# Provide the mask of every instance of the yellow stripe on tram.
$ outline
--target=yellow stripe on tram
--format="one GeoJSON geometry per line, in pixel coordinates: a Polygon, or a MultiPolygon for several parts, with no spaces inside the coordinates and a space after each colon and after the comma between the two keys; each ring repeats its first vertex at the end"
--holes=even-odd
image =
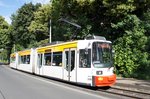
{"type": "Polygon", "coordinates": [[[63,51],[64,49],[71,48],[76,48],[77,46],[77,42],[73,41],[75,42],[71,42],[60,44],[52,45],[44,47],[38,48],[37,51],[38,53],[42,53],[55,52],[63,51]]]}
{"type": "Polygon", "coordinates": [[[31,51],[32,50],[26,50],[18,52],[19,56],[30,55],[31,51]]]}
{"type": "Polygon", "coordinates": [[[17,54],[13,53],[9,56],[11,57],[15,57],[16,55],[17,54]]]}

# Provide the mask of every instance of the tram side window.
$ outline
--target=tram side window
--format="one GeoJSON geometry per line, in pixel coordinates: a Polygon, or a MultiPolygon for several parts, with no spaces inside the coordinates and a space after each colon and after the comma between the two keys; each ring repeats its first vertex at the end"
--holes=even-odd
{"type": "Polygon", "coordinates": [[[30,64],[30,55],[22,55],[24,56],[20,56],[20,63],[23,64],[30,64]]]}
{"type": "Polygon", "coordinates": [[[26,58],[26,64],[30,64],[30,55],[27,55],[26,58]]]}
{"type": "Polygon", "coordinates": [[[54,52],[53,55],[53,60],[52,63],[53,61],[52,66],[62,66],[62,52],[54,52]]]}
{"type": "Polygon", "coordinates": [[[49,66],[51,66],[51,53],[45,53],[44,56],[45,61],[44,59],[44,65],[49,66]]]}
{"type": "Polygon", "coordinates": [[[24,56],[20,56],[20,63],[23,64],[24,64],[24,56]]]}
{"type": "Polygon", "coordinates": [[[82,68],[90,68],[91,66],[91,49],[85,50],[87,49],[82,49],[80,50],[79,51],[79,67],[82,68]]]}

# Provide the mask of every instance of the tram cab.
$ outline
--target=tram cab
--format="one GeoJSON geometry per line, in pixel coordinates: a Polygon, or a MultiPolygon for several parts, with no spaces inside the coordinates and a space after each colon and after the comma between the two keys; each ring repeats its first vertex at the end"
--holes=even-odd
{"type": "Polygon", "coordinates": [[[114,84],[116,80],[116,76],[113,72],[114,68],[113,66],[112,55],[112,44],[111,42],[106,40],[104,37],[98,36],[95,36],[91,37],[85,38],[87,39],[83,41],[83,40],[78,42],[79,58],[79,67],[77,71],[78,72],[77,77],[77,81],[84,83],[90,84],[92,86],[110,86],[114,84]]]}

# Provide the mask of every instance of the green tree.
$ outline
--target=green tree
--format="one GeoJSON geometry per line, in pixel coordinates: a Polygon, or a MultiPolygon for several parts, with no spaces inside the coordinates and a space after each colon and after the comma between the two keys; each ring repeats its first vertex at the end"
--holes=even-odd
{"type": "Polygon", "coordinates": [[[0,47],[2,48],[6,45],[3,43],[7,41],[4,39],[8,37],[6,35],[7,31],[8,33],[9,25],[1,15],[0,18],[0,38],[1,36],[0,41],[0,47]],[[5,36],[6,36],[6,37],[5,37],[5,36]]]}
{"type": "Polygon", "coordinates": [[[141,25],[141,21],[134,15],[127,15],[122,21],[117,23],[118,24],[112,24],[112,27],[118,30],[122,30],[122,32],[124,32],[122,37],[119,37],[115,42],[114,48],[116,53],[115,58],[115,65],[117,69],[119,74],[121,74],[126,77],[132,77],[136,76],[137,78],[139,75],[137,76],[137,73],[134,72],[141,66],[144,67],[143,65],[148,63],[145,62],[148,60],[148,55],[145,49],[146,46],[145,46],[147,42],[147,38],[144,33],[145,33],[144,27],[142,26],[141,25]]]}
{"type": "Polygon", "coordinates": [[[32,21],[29,27],[28,26],[29,31],[35,35],[36,37],[36,41],[38,41],[38,42],[42,40],[47,39],[49,36],[48,37],[49,33],[49,22],[51,18],[50,19],[51,11],[51,5],[49,4],[45,5],[44,5],[39,8],[35,13],[34,11],[34,20],[32,20],[32,21]]]}
{"type": "Polygon", "coordinates": [[[91,26],[90,22],[87,17],[87,12],[89,11],[90,5],[91,2],[87,1],[70,0],[53,0],[52,5],[52,19],[56,21],[54,21],[55,26],[53,30],[54,34],[57,34],[53,36],[55,36],[55,38],[62,37],[58,39],[64,40],[62,39],[67,40],[69,40],[71,35],[73,35],[76,31],[76,27],[73,26],[69,24],[62,22],[62,23],[57,21],[61,18],[62,18],[66,19],[71,22],[79,24],[82,28],[81,30],[77,30],[78,33],[76,39],[80,39],[87,35],[89,33],[92,26],[91,26]],[[84,3],[85,2],[87,3],[84,3]],[[61,36],[62,35],[64,36],[61,36]]]}
{"type": "MultiPolygon", "coordinates": [[[[53,0],[52,5],[53,9],[52,16],[54,15],[53,19],[56,15],[58,19],[62,17],[67,19],[73,22],[77,23],[82,26],[82,30],[81,31],[78,35],[79,38],[83,38],[85,36],[89,33],[97,35],[101,35],[111,40],[115,40],[118,36],[122,36],[122,33],[113,30],[111,26],[111,23],[116,23],[122,20],[122,18],[129,14],[134,13],[135,13],[137,9],[139,9],[138,3],[139,5],[140,1],[130,0],[125,1],[115,0],[114,1],[110,0],[53,0]],[[86,27],[90,27],[90,29],[88,28],[86,27]]],[[[68,38],[75,29],[70,27],[63,24],[63,28],[60,29],[65,30],[61,32],[66,32],[66,36],[68,36],[68,38]],[[67,32],[68,30],[68,34],[67,32]]],[[[147,0],[143,5],[148,2],[147,0]]],[[[58,29],[54,29],[54,31],[56,30],[60,30],[58,29]]]]}
{"type": "Polygon", "coordinates": [[[140,17],[142,21],[142,25],[143,25],[145,30],[145,34],[148,38],[148,42],[146,44],[146,49],[145,47],[147,54],[146,54],[148,58],[148,60],[144,60],[139,64],[143,64],[143,65],[138,67],[138,69],[134,72],[137,72],[137,77],[139,74],[141,79],[142,78],[150,79],[150,75],[149,77],[150,73],[150,70],[147,68],[150,68],[150,7],[149,9],[142,12],[145,12],[141,15],[140,16],[142,17],[140,17]],[[144,74],[143,72],[144,70],[144,74]]]}
{"type": "Polygon", "coordinates": [[[4,50],[5,51],[2,51],[6,53],[0,53],[3,54],[3,59],[7,60],[5,59],[7,59],[9,63],[9,58],[11,51],[12,46],[11,33],[10,34],[11,27],[5,20],[1,15],[0,17],[0,38],[1,36],[0,41],[0,48],[4,50]]]}
{"type": "Polygon", "coordinates": [[[29,4],[25,4],[19,9],[18,10],[15,14],[12,15],[12,21],[13,31],[13,35],[15,42],[15,44],[19,44],[23,46],[25,48],[27,48],[28,44],[29,44],[35,40],[35,35],[29,32],[28,29],[28,28],[31,23],[31,22],[34,18],[34,14],[33,13],[42,5],[38,4],[34,5],[31,3],[27,3],[29,4]]]}

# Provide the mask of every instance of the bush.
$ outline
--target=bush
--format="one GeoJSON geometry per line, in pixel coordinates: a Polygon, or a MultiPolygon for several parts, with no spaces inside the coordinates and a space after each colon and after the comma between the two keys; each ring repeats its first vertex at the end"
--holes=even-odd
{"type": "Polygon", "coordinates": [[[113,46],[116,53],[114,59],[115,60],[115,64],[117,71],[118,75],[121,75],[125,77],[133,77],[146,79],[150,77],[146,76],[149,74],[149,64],[150,62],[148,60],[148,52],[147,54],[145,47],[146,49],[147,37],[146,38],[145,33],[144,29],[141,25],[141,21],[134,15],[129,15],[125,17],[123,21],[116,23],[118,24],[113,24],[112,27],[118,30],[124,31],[123,32],[123,36],[119,38],[114,42],[114,46],[113,46]]]}

